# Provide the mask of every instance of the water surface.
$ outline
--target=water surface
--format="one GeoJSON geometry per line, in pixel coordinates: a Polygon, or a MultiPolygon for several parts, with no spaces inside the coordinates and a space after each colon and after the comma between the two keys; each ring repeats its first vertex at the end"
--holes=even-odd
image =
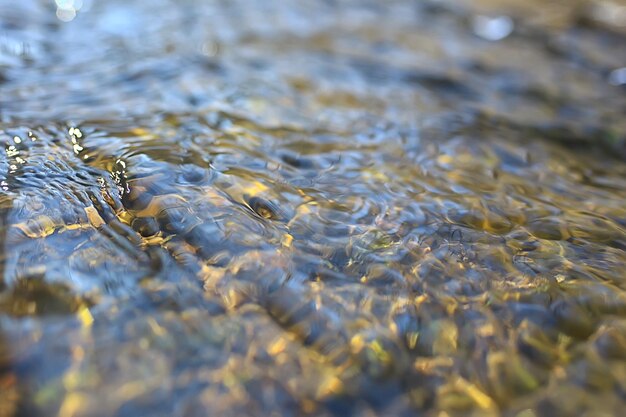
{"type": "Polygon", "coordinates": [[[5,144],[0,164],[0,416],[414,416],[618,416],[626,402],[626,4],[606,1],[360,1],[25,0],[0,3],[0,140],[5,144]]]}

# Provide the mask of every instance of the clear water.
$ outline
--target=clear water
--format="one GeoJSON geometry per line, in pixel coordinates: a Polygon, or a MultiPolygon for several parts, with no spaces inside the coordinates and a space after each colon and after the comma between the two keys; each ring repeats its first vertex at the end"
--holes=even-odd
{"type": "Polygon", "coordinates": [[[0,168],[0,416],[459,416],[618,416],[626,405],[626,272],[626,3],[601,1],[334,1],[146,0],[72,1],[0,0],[0,138],[5,147],[0,168]]]}

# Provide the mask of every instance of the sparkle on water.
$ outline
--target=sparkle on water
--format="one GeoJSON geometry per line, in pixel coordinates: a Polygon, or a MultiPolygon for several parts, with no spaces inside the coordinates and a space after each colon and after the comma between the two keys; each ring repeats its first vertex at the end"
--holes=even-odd
{"type": "Polygon", "coordinates": [[[625,5],[621,1],[409,0],[281,1],[259,0],[20,0],[0,3],[0,192],[0,417],[27,416],[439,416],[618,416],[626,406],[626,193],[625,5]]]}

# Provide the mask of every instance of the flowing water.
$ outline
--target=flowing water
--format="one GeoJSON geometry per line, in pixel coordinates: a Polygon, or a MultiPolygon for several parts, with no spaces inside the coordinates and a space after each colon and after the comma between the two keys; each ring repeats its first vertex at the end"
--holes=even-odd
{"type": "Polygon", "coordinates": [[[0,416],[474,416],[618,416],[626,405],[626,3],[613,1],[209,0],[1,0],[0,17],[0,177],[0,416]]]}

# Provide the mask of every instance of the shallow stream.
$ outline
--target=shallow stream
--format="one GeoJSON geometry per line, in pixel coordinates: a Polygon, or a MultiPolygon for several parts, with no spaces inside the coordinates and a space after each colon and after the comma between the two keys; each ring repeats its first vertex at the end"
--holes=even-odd
{"type": "Polygon", "coordinates": [[[1,0],[0,9],[0,193],[0,417],[27,416],[437,416],[618,416],[626,404],[626,3],[605,1],[215,0],[1,0]]]}

